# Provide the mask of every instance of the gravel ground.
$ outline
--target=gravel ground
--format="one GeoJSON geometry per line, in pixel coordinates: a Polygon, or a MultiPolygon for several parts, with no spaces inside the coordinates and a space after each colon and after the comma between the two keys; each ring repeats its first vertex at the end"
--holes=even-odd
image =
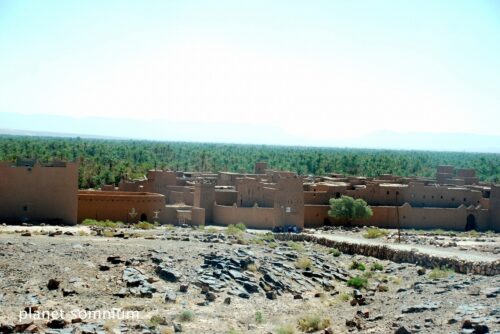
{"type": "Polygon", "coordinates": [[[317,316],[331,333],[481,333],[488,329],[490,333],[500,331],[499,278],[457,274],[449,272],[434,272],[409,264],[399,264],[368,257],[341,254],[335,257],[328,248],[313,244],[276,242],[267,234],[243,233],[237,236],[229,235],[214,230],[196,231],[189,229],[157,229],[145,231],[127,229],[106,233],[108,237],[91,235],[89,228],[75,227],[64,228],[44,227],[31,228],[29,237],[25,227],[0,228],[0,332],[96,333],[171,333],[175,329],[187,333],[275,333],[287,326],[300,334],[299,320],[311,316],[317,316]],[[346,280],[357,276],[367,279],[367,286],[358,290],[348,286],[346,280]],[[353,260],[364,265],[366,270],[352,269],[353,260]],[[108,311],[119,308],[121,313],[110,315],[108,311]],[[372,268],[375,263],[380,264],[379,271],[372,268]],[[31,309],[31,315],[23,312],[31,309]]]}

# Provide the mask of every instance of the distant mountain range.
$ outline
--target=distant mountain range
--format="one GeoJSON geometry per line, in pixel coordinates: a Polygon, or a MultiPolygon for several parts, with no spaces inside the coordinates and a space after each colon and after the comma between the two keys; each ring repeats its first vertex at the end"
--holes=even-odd
{"type": "Polygon", "coordinates": [[[112,139],[123,140],[132,139],[141,140],[201,142],[270,145],[354,148],[409,150],[476,152],[500,153],[500,136],[456,133],[400,133],[387,131],[379,132],[353,138],[338,138],[325,140],[317,138],[305,129],[304,135],[293,135],[276,126],[270,125],[222,124],[218,123],[208,124],[197,122],[182,122],[158,120],[137,120],[98,118],[92,117],[78,119],[70,117],[46,115],[23,115],[11,113],[0,113],[0,134],[9,135],[63,137],[77,137],[97,139],[112,139]]]}

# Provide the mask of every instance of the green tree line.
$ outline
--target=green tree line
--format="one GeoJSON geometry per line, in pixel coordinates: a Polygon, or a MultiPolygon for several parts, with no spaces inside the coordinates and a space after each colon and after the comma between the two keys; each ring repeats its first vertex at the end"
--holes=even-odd
{"type": "Polygon", "coordinates": [[[134,178],[142,176],[150,169],[157,168],[188,171],[200,171],[215,172],[220,171],[243,172],[253,172],[255,161],[267,161],[270,168],[295,172],[301,175],[325,175],[329,173],[338,173],[350,175],[376,176],[382,174],[391,174],[405,176],[414,175],[428,177],[435,176],[436,166],[440,164],[448,164],[464,168],[475,168],[479,178],[484,181],[500,182],[500,154],[451,152],[411,151],[281,146],[224,144],[122,140],[12,136],[0,136],[0,160],[11,161],[17,158],[37,158],[42,161],[58,159],[80,162],[79,184],[81,188],[97,187],[105,184],[118,183],[123,177],[134,178]]]}

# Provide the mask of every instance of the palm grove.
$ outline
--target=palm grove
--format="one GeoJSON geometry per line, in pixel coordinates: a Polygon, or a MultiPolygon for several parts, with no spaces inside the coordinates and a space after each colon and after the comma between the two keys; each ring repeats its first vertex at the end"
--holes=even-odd
{"type": "Polygon", "coordinates": [[[288,170],[303,175],[323,175],[334,172],[350,175],[376,176],[382,174],[391,174],[405,176],[413,175],[427,177],[434,176],[436,166],[440,164],[449,164],[465,168],[475,168],[481,180],[497,182],[500,180],[500,154],[447,152],[407,151],[329,148],[315,148],[284,146],[222,144],[121,140],[107,140],[76,138],[65,138],[10,136],[0,136],[0,161],[12,161],[19,157],[28,158],[37,158],[43,161],[47,161],[53,158],[80,162],[79,184],[80,188],[89,188],[98,187],[104,184],[116,184],[123,178],[135,178],[143,176],[148,170],[156,168],[190,171],[211,171],[252,172],[255,161],[267,161],[271,168],[279,170],[288,170]]]}

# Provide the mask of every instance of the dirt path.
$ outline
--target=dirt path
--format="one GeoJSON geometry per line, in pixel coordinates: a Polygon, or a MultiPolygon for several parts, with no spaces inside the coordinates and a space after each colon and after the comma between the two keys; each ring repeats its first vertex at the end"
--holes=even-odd
{"type": "Polygon", "coordinates": [[[351,236],[339,234],[321,233],[315,233],[316,236],[321,237],[340,242],[347,242],[360,244],[383,245],[395,249],[409,251],[416,249],[420,252],[436,256],[450,258],[455,257],[462,260],[486,262],[491,262],[500,260],[500,254],[487,253],[469,250],[465,251],[454,248],[443,248],[426,245],[410,244],[401,244],[391,243],[381,239],[367,239],[360,236],[351,236]]]}

